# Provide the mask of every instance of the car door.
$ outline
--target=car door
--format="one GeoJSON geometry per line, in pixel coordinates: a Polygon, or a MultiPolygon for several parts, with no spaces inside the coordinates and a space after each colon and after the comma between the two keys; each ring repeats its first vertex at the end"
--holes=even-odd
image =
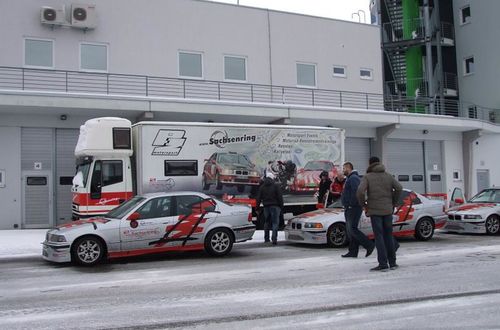
{"type": "Polygon", "coordinates": [[[204,241],[204,236],[207,232],[207,228],[214,222],[217,215],[215,212],[206,212],[207,208],[215,211],[216,207],[214,202],[197,195],[181,195],[175,197],[175,209],[174,209],[176,221],[173,225],[174,226],[169,238],[177,240],[180,246],[184,246],[203,245],[204,241]]]}
{"type": "Polygon", "coordinates": [[[173,215],[173,196],[164,196],[150,199],[140,206],[134,213],[138,213],[138,219],[133,221],[127,220],[122,220],[120,231],[122,246],[122,250],[152,249],[162,247],[166,245],[171,246],[179,245],[175,242],[166,242],[164,238],[168,227],[174,223],[177,217],[173,215]]]}
{"type": "Polygon", "coordinates": [[[449,202],[449,207],[451,208],[462,204],[466,201],[465,200],[462,188],[455,188],[453,191],[451,198],[449,202]]]}
{"type": "Polygon", "coordinates": [[[414,230],[417,221],[422,209],[423,204],[416,194],[412,191],[403,190],[399,199],[396,210],[393,216],[393,233],[408,231],[409,230],[414,230]]]}

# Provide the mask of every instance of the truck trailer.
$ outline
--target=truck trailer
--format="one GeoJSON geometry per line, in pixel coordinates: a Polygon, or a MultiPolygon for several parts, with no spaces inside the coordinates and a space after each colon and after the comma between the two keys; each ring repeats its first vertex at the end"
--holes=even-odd
{"type": "Polygon", "coordinates": [[[132,125],[128,119],[104,117],[89,120],[82,126],[75,151],[77,170],[72,186],[73,199],[72,208],[73,220],[102,215],[137,194],[168,191],[199,191],[227,201],[242,201],[255,206],[255,197],[261,180],[268,171],[272,171],[284,195],[284,213],[299,214],[316,208],[317,200],[314,195],[317,190],[320,172],[327,171],[333,180],[344,160],[344,129],[306,126],[168,122],[143,121],[132,125]]]}

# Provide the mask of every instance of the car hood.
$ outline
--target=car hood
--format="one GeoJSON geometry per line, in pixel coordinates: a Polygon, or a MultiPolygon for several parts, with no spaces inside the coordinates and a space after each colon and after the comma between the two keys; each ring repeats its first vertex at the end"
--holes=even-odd
{"type": "Polygon", "coordinates": [[[299,219],[304,222],[315,222],[328,220],[329,221],[336,220],[334,219],[340,220],[344,220],[344,210],[341,208],[327,208],[323,209],[320,209],[302,214],[295,217],[295,219],[299,219]]]}
{"type": "Polygon", "coordinates": [[[96,230],[100,227],[108,223],[113,220],[100,217],[96,218],[93,218],[81,220],[74,221],[63,224],[56,227],[56,231],[61,234],[69,232],[76,230],[86,230],[91,231],[96,230]]]}
{"type": "Polygon", "coordinates": [[[447,213],[474,214],[485,212],[489,212],[493,209],[497,208],[500,209],[500,204],[490,203],[468,203],[466,204],[457,206],[449,209],[447,213]]]}

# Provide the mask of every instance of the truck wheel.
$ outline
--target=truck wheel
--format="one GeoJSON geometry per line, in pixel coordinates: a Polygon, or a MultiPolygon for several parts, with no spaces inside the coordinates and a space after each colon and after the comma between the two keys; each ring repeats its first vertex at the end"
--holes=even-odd
{"type": "Polygon", "coordinates": [[[203,190],[208,190],[210,189],[210,185],[211,184],[207,183],[206,177],[204,174],[202,177],[202,184],[203,190]]]}
{"type": "Polygon", "coordinates": [[[432,219],[428,218],[424,218],[419,220],[415,227],[415,237],[417,240],[424,241],[430,240],[433,236],[434,232],[434,222],[432,219]]]}
{"type": "Polygon", "coordinates": [[[344,223],[335,223],[331,226],[330,226],[327,232],[327,245],[330,247],[340,248],[346,245],[348,241],[347,236],[346,227],[344,223]]]}
{"type": "Polygon", "coordinates": [[[485,223],[486,230],[487,234],[491,235],[495,235],[499,233],[500,225],[500,218],[496,215],[492,215],[488,217],[485,223]]]}
{"type": "Polygon", "coordinates": [[[205,239],[205,249],[210,255],[218,257],[224,256],[228,254],[231,250],[234,242],[233,236],[229,229],[225,228],[216,228],[208,233],[205,239]]]}
{"type": "Polygon", "coordinates": [[[216,188],[217,190],[221,190],[222,188],[222,183],[220,181],[219,175],[217,172],[216,179],[216,188]]]}
{"type": "Polygon", "coordinates": [[[92,266],[100,262],[104,258],[105,254],[105,245],[100,238],[93,236],[85,236],[77,239],[73,244],[71,249],[72,261],[80,265],[85,266],[92,266]]]}
{"type": "Polygon", "coordinates": [[[238,185],[237,187],[237,191],[240,192],[240,193],[245,191],[245,186],[243,185],[238,185]]]}

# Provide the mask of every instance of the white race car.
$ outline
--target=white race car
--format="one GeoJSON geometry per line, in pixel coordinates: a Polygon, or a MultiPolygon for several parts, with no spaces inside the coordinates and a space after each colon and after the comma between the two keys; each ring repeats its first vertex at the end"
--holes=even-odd
{"type": "MultiPolygon", "coordinates": [[[[302,214],[287,221],[285,229],[285,236],[288,241],[296,243],[319,244],[327,244],[332,247],[338,247],[345,246],[348,242],[346,232],[344,211],[339,200],[326,208],[302,214]]],[[[404,189],[402,193],[397,209],[393,216],[393,230],[394,236],[399,237],[413,236],[422,241],[428,240],[432,238],[435,229],[441,228],[445,225],[447,217],[445,213],[444,201],[432,200],[412,191],[404,189]]],[[[363,212],[358,228],[370,238],[374,238],[370,220],[363,212]]]]}
{"type": "MultiPolygon", "coordinates": [[[[486,233],[492,235],[498,234],[500,230],[500,188],[491,188],[482,191],[472,198],[466,203],[449,209],[447,213],[448,215],[448,220],[444,229],[451,232],[470,233],[486,233]]],[[[458,199],[454,202],[463,202],[463,199],[458,199]]]]}
{"type": "Polygon", "coordinates": [[[215,256],[223,256],[230,252],[234,242],[242,242],[251,239],[256,229],[252,222],[251,208],[243,205],[229,205],[198,192],[177,192],[173,193],[159,193],[136,196],[111,211],[103,217],[71,222],[48,231],[43,246],[42,254],[44,259],[54,262],[75,262],[82,265],[92,266],[105,258],[115,258],[171,251],[204,250],[215,256]]]}

